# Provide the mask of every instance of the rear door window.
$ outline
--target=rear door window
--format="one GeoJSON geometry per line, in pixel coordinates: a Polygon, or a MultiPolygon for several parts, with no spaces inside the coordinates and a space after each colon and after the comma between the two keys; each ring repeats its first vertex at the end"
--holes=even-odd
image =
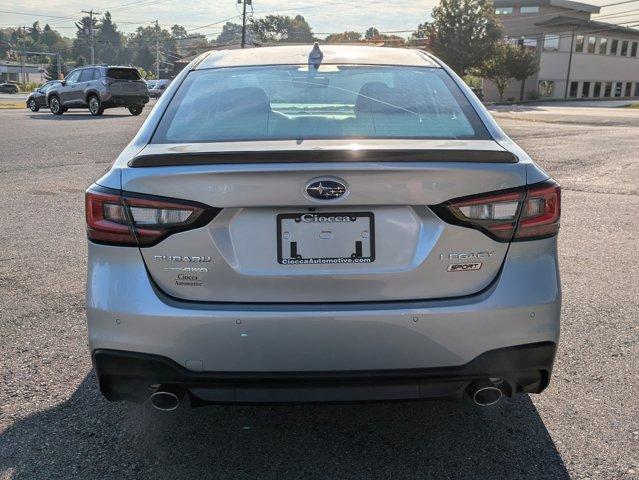
{"type": "Polygon", "coordinates": [[[137,70],[132,68],[109,68],[107,72],[107,77],[112,79],[121,80],[138,80],[141,78],[137,70]]]}
{"type": "Polygon", "coordinates": [[[158,127],[152,141],[158,143],[310,139],[370,138],[489,139],[489,134],[470,103],[450,76],[441,68],[353,65],[323,65],[317,70],[306,65],[286,65],[282,66],[243,67],[200,70],[189,73],[170,104],[158,127]]]}
{"type": "Polygon", "coordinates": [[[87,68],[89,69],[84,69],[82,70],[79,78],[79,82],[87,82],[92,80],[93,78],[93,69],[87,68]]]}

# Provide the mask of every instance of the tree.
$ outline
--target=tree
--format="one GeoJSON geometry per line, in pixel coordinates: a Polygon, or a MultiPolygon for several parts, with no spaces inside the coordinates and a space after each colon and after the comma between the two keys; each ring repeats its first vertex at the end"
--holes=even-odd
{"type": "Polygon", "coordinates": [[[261,42],[268,43],[284,43],[288,42],[297,43],[309,43],[315,40],[312,33],[312,29],[303,16],[298,15],[293,18],[289,16],[275,15],[268,15],[263,18],[251,20],[251,29],[255,35],[261,42]]]}
{"type": "Polygon", "coordinates": [[[361,41],[362,35],[361,33],[353,31],[347,31],[337,34],[330,34],[325,38],[325,42],[330,43],[357,43],[361,41]]]}
{"type": "Polygon", "coordinates": [[[523,46],[519,46],[512,54],[511,56],[509,69],[514,79],[521,82],[520,93],[519,101],[523,100],[526,79],[535,74],[539,69],[539,64],[536,52],[523,46]]]}
{"type": "Polygon", "coordinates": [[[418,25],[417,29],[412,33],[408,40],[408,44],[415,46],[424,46],[427,48],[432,48],[431,45],[433,40],[429,27],[428,22],[418,25]]]}
{"type": "MultiPolygon", "coordinates": [[[[242,30],[242,26],[231,22],[226,22],[222,28],[222,32],[217,36],[216,43],[221,45],[225,45],[237,43],[241,43],[242,30]]],[[[252,33],[250,29],[246,33],[252,33]]]]}
{"type": "Polygon", "coordinates": [[[152,70],[155,62],[155,58],[154,54],[150,51],[149,47],[145,45],[141,45],[133,56],[133,63],[137,66],[142,68],[145,70],[152,70]]]}
{"type": "Polygon", "coordinates": [[[58,72],[57,63],[57,59],[54,58],[51,62],[46,69],[45,73],[45,77],[47,81],[53,80],[57,80],[61,78],[61,75],[65,77],[68,72],[68,69],[64,62],[61,62],[61,67],[60,72],[58,72]]]}
{"type": "Polygon", "coordinates": [[[366,30],[365,35],[365,39],[370,41],[375,39],[380,36],[378,28],[373,27],[371,27],[366,30]]]}
{"type": "Polygon", "coordinates": [[[188,33],[184,27],[176,24],[171,27],[171,34],[174,38],[178,39],[182,39],[189,36],[188,33]]]}
{"type": "Polygon", "coordinates": [[[496,48],[494,55],[484,62],[484,64],[477,69],[477,73],[481,76],[491,81],[495,86],[499,94],[499,101],[503,101],[503,95],[507,87],[515,80],[523,81],[537,71],[538,67],[535,53],[520,47],[506,43],[500,43],[496,48]]]}
{"type": "Polygon", "coordinates": [[[96,57],[102,62],[110,64],[117,64],[115,63],[125,64],[129,62],[131,58],[131,54],[125,46],[124,35],[118,29],[117,25],[113,22],[111,13],[107,11],[99,22],[95,36],[96,46],[96,57]]]}
{"type": "Polygon", "coordinates": [[[62,37],[59,33],[51,28],[48,23],[43,28],[42,33],[40,39],[41,44],[45,46],[47,51],[54,52],[60,52],[66,50],[70,45],[70,39],[66,39],[62,37]]]}
{"type": "Polygon", "coordinates": [[[35,44],[41,40],[42,31],[40,27],[39,21],[35,21],[29,29],[29,35],[35,44]]]}
{"type": "Polygon", "coordinates": [[[165,69],[168,63],[172,63],[175,58],[179,58],[177,51],[177,42],[169,30],[158,28],[154,26],[139,26],[134,33],[130,34],[128,40],[128,46],[134,53],[132,59],[135,65],[142,68],[155,71],[156,40],[159,41],[160,64],[161,70],[165,69]]]}
{"type": "MultiPolygon", "coordinates": [[[[91,19],[89,16],[84,16],[80,21],[75,23],[77,29],[76,33],[76,37],[73,42],[72,53],[71,51],[72,58],[76,58],[82,55],[86,58],[90,58],[91,54],[90,50],[91,40],[91,30],[97,30],[98,26],[98,19],[96,18],[91,19]]],[[[98,57],[96,57],[97,62],[98,57]]]]}
{"type": "Polygon", "coordinates": [[[432,10],[433,22],[428,26],[433,38],[432,51],[461,76],[465,75],[472,69],[480,66],[492,56],[498,43],[503,36],[502,29],[493,11],[493,5],[485,0],[441,0],[440,4],[432,10]]]}
{"type": "Polygon", "coordinates": [[[76,60],[76,67],[81,67],[85,65],[86,63],[86,59],[84,56],[80,55],[76,60]]]}

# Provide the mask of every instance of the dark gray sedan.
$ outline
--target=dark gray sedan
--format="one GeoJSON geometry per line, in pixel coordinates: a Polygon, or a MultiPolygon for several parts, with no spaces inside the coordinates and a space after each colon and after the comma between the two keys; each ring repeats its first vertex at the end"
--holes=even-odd
{"type": "Polygon", "coordinates": [[[26,101],[26,105],[31,111],[36,112],[42,107],[47,107],[46,91],[50,88],[61,83],[59,80],[52,80],[42,85],[37,89],[30,94],[26,101]]]}

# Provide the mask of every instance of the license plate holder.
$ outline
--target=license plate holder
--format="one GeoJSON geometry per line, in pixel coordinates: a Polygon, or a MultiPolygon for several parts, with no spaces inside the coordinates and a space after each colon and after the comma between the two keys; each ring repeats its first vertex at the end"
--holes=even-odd
{"type": "Polygon", "coordinates": [[[277,215],[277,247],[278,263],[284,265],[322,265],[345,264],[372,263],[375,259],[375,239],[374,216],[373,212],[304,212],[302,213],[283,213],[277,215]]]}

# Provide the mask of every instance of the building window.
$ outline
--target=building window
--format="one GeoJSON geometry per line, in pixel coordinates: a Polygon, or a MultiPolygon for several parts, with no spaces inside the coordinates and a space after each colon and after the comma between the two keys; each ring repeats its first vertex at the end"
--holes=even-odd
{"type": "Polygon", "coordinates": [[[627,82],[625,86],[625,91],[624,96],[626,97],[630,97],[631,95],[632,84],[631,82],[627,82]]]}
{"type": "Polygon", "coordinates": [[[538,13],[539,11],[539,6],[524,6],[520,7],[520,13],[538,13]]]}
{"type": "Polygon", "coordinates": [[[631,54],[629,54],[633,57],[635,57],[637,56],[638,44],[637,42],[632,42],[631,49],[631,54]]]}
{"type": "Polygon", "coordinates": [[[618,43],[619,43],[618,40],[614,39],[613,39],[611,43],[611,46],[610,55],[617,55],[618,43]]]}
{"type": "Polygon", "coordinates": [[[636,84],[635,82],[635,86],[634,97],[639,96],[639,82],[637,82],[636,84]]]}
{"type": "Polygon", "coordinates": [[[596,37],[590,36],[589,35],[588,40],[587,49],[588,53],[593,54],[595,53],[596,41],[596,37]]]}
{"type": "Polygon", "coordinates": [[[627,41],[622,41],[621,47],[621,51],[620,55],[623,56],[627,56],[628,50],[628,46],[629,42],[627,41]]]}
{"type": "Polygon", "coordinates": [[[582,91],[581,96],[582,98],[586,98],[590,96],[590,88],[591,82],[583,82],[582,85],[582,91]]]}
{"type": "Polygon", "coordinates": [[[554,92],[554,81],[539,81],[538,89],[540,96],[545,97],[552,97],[554,92]]]}
{"type": "Polygon", "coordinates": [[[596,82],[594,83],[593,92],[593,97],[595,98],[599,98],[601,95],[601,82],[596,82]]]}
{"type": "Polygon", "coordinates": [[[583,52],[584,48],[584,36],[582,35],[577,35],[576,37],[576,41],[575,52],[583,52]]]}
{"type": "Polygon", "coordinates": [[[559,35],[547,34],[546,34],[544,38],[544,42],[543,47],[544,51],[558,51],[559,49],[559,43],[560,39],[559,35]]]}
{"type": "Polygon", "coordinates": [[[612,92],[612,82],[605,82],[604,91],[604,97],[610,97],[612,92]]]}
{"type": "Polygon", "coordinates": [[[606,55],[607,51],[608,39],[606,38],[600,38],[599,49],[599,54],[604,55],[606,55]]]}
{"type": "Polygon", "coordinates": [[[569,97],[572,98],[577,98],[579,82],[574,81],[570,83],[569,97]]]}
{"type": "Polygon", "coordinates": [[[614,92],[614,96],[617,97],[621,97],[622,91],[622,82],[616,82],[614,92]]]}
{"type": "Polygon", "coordinates": [[[495,8],[495,14],[499,15],[512,14],[513,12],[513,7],[497,7],[499,8],[495,8]]]}

